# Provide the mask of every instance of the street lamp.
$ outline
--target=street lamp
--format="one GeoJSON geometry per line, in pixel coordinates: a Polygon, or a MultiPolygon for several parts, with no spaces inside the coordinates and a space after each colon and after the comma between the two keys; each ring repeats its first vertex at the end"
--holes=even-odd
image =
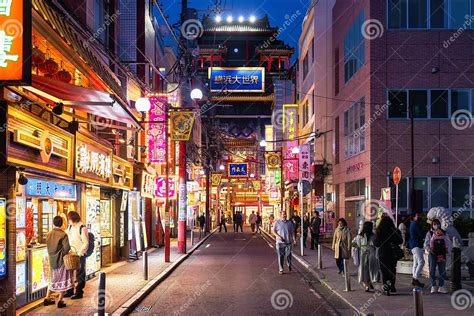
{"type": "Polygon", "coordinates": [[[296,155],[299,154],[300,150],[299,147],[293,147],[291,151],[292,153],[292,154],[296,155]]]}
{"type": "Polygon", "coordinates": [[[191,99],[193,99],[195,101],[201,100],[203,97],[203,92],[198,88],[196,88],[192,90],[190,95],[191,99]]]}
{"type": "Polygon", "coordinates": [[[265,139],[264,139],[262,140],[261,140],[259,144],[260,144],[260,147],[266,147],[267,145],[267,143],[265,139]]]}
{"type": "Polygon", "coordinates": [[[151,103],[149,99],[145,97],[140,97],[140,98],[136,100],[135,105],[136,110],[140,112],[148,112],[151,108],[151,103]]]}
{"type": "Polygon", "coordinates": [[[219,170],[224,171],[225,170],[225,166],[222,164],[219,166],[219,170]]]}
{"type": "Polygon", "coordinates": [[[215,17],[215,21],[218,23],[220,23],[222,21],[222,17],[219,15],[215,17]]]}
{"type": "Polygon", "coordinates": [[[251,178],[254,178],[255,176],[254,172],[253,174],[252,172],[250,175],[251,178]]]}
{"type": "Polygon", "coordinates": [[[228,23],[232,23],[233,19],[234,18],[230,15],[228,16],[227,16],[226,20],[228,23]]]}
{"type": "Polygon", "coordinates": [[[244,17],[243,16],[239,16],[238,21],[239,23],[243,23],[244,21],[244,17]]]}
{"type": "Polygon", "coordinates": [[[256,18],[253,14],[251,17],[250,15],[249,21],[250,23],[254,23],[256,20],[256,18]]]}

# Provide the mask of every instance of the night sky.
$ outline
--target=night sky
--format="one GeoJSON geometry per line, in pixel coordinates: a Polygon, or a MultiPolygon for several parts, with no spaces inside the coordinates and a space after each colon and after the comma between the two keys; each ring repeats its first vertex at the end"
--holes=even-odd
{"type": "MultiPolygon", "coordinates": [[[[301,24],[309,6],[310,0],[222,0],[221,4],[224,10],[221,14],[224,20],[228,15],[232,15],[236,19],[240,14],[247,18],[252,14],[259,18],[268,14],[271,26],[276,27],[282,26],[286,16],[290,16],[299,12],[298,18],[280,34],[279,38],[297,50],[298,46],[298,40],[301,33],[301,24]]],[[[181,8],[181,0],[162,0],[163,8],[165,13],[168,17],[171,24],[176,24],[179,20],[179,16],[181,8]]],[[[188,0],[188,7],[197,9],[200,19],[207,14],[214,16],[212,9],[214,5],[215,0],[188,0]]],[[[173,44],[173,41],[169,37],[165,40],[167,44],[173,44]]],[[[296,52],[293,58],[295,60],[296,52]]]]}

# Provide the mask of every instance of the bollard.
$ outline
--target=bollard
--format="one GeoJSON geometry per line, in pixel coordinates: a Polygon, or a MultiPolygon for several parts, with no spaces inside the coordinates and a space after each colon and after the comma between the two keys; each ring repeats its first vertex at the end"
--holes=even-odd
{"type": "Polygon", "coordinates": [[[318,269],[322,269],[323,268],[322,261],[322,247],[321,245],[317,245],[318,253],[318,262],[317,267],[318,269]]]}
{"type": "Polygon", "coordinates": [[[418,287],[413,289],[413,293],[415,309],[414,315],[417,316],[423,316],[424,314],[423,308],[423,304],[422,289],[418,287]]]}
{"type": "Polygon", "coordinates": [[[98,299],[98,306],[97,315],[100,316],[105,316],[106,296],[106,274],[102,271],[99,275],[98,299]]]}
{"type": "Polygon", "coordinates": [[[192,229],[191,232],[191,238],[190,236],[191,241],[191,245],[194,245],[194,229],[192,229]]]}
{"type": "Polygon", "coordinates": [[[148,280],[148,252],[145,250],[143,253],[143,272],[144,280],[148,280]]]}
{"type": "Polygon", "coordinates": [[[453,247],[452,250],[452,256],[451,273],[452,277],[451,278],[451,290],[454,292],[462,288],[461,281],[461,249],[457,247],[453,247]]]}
{"type": "Polygon", "coordinates": [[[350,292],[351,290],[350,276],[347,265],[347,259],[343,259],[344,274],[345,282],[345,292],[350,292]]]}

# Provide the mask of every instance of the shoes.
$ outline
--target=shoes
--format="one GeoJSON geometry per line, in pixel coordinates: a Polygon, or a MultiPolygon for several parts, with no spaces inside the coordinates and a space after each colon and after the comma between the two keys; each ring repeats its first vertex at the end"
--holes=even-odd
{"type": "Polygon", "coordinates": [[[434,294],[438,292],[438,287],[436,286],[432,286],[431,288],[431,292],[429,293],[434,294]]]}
{"type": "Polygon", "coordinates": [[[76,294],[70,297],[72,298],[70,299],[74,300],[81,299],[83,298],[83,294],[76,294]]]}
{"type": "Polygon", "coordinates": [[[59,301],[57,304],[57,308],[62,308],[66,307],[66,305],[63,301],[59,301]]]}
{"type": "Polygon", "coordinates": [[[279,271],[280,276],[281,275],[285,273],[283,271],[279,271]]]}
{"type": "Polygon", "coordinates": [[[365,286],[365,292],[370,292],[370,287],[369,286],[365,286]]]}
{"type": "Polygon", "coordinates": [[[290,265],[288,268],[290,272],[292,271],[292,267],[290,265]]]}
{"type": "Polygon", "coordinates": [[[369,285],[369,289],[372,289],[373,291],[374,287],[372,283],[371,282],[369,285]]]}
{"type": "Polygon", "coordinates": [[[447,294],[448,292],[447,288],[443,286],[440,286],[438,289],[438,293],[447,294]]]}
{"type": "Polygon", "coordinates": [[[44,299],[43,304],[45,306],[54,305],[55,303],[55,301],[51,299],[44,299]]]}
{"type": "Polygon", "coordinates": [[[412,279],[412,286],[423,288],[426,286],[418,280],[416,279],[412,279]]]}
{"type": "Polygon", "coordinates": [[[391,288],[390,286],[390,292],[393,293],[397,293],[397,291],[395,287],[396,286],[392,286],[391,288]]]}
{"type": "Polygon", "coordinates": [[[66,292],[64,296],[62,297],[67,298],[71,298],[69,297],[73,296],[74,293],[72,292],[66,292]]]}

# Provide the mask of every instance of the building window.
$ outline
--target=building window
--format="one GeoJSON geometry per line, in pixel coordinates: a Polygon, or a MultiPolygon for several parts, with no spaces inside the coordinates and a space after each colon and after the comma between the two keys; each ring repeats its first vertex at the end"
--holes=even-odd
{"type": "Polygon", "coordinates": [[[464,110],[474,112],[474,89],[431,89],[427,90],[389,90],[387,95],[389,107],[388,114],[388,118],[409,118],[410,107],[413,106],[414,116],[416,118],[449,119],[457,110],[464,110]]]}
{"type": "Polygon", "coordinates": [[[464,208],[469,208],[470,192],[470,178],[452,178],[452,193],[451,197],[452,205],[453,209],[464,208]]]}
{"type": "Polygon", "coordinates": [[[340,134],[339,129],[339,116],[335,118],[335,135],[334,140],[335,138],[334,144],[334,148],[335,164],[339,164],[340,156],[339,158],[340,152],[340,142],[339,138],[340,134]]]}
{"type": "MultiPolygon", "coordinates": [[[[408,208],[408,179],[406,178],[402,178],[398,186],[398,207],[404,209],[404,208],[408,208]]],[[[392,209],[394,209],[396,204],[396,187],[393,181],[393,177],[389,177],[389,185],[391,189],[391,203],[392,209]]]]}
{"type": "Polygon", "coordinates": [[[474,0],[388,0],[387,8],[388,24],[388,28],[393,29],[423,29],[428,28],[437,29],[448,28],[452,29],[465,28],[469,28],[469,22],[469,17],[474,15],[474,0]]]}
{"type": "Polygon", "coordinates": [[[308,52],[303,59],[303,79],[304,81],[308,73],[309,68],[308,57],[308,52]]]}
{"type": "Polygon", "coordinates": [[[311,58],[311,65],[314,61],[314,38],[313,38],[310,45],[312,46],[310,46],[311,58]]]}
{"type": "Polygon", "coordinates": [[[309,115],[308,110],[309,108],[308,103],[308,99],[303,103],[302,108],[302,128],[304,128],[305,127],[309,120],[309,115]]]}
{"type": "Polygon", "coordinates": [[[431,178],[431,201],[433,206],[440,206],[442,207],[449,208],[449,202],[448,198],[449,194],[449,182],[447,177],[436,177],[431,178]]]}
{"type": "Polygon", "coordinates": [[[339,55],[339,48],[336,48],[334,56],[334,82],[335,94],[336,96],[339,92],[339,73],[340,69],[339,62],[340,64],[339,55]]]}
{"type": "Polygon", "coordinates": [[[365,150],[365,103],[363,98],[358,102],[357,102],[344,112],[344,135],[345,155],[345,159],[356,155],[365,150]]]}
{"type": "Polygon", "coordinates": [[[365,63],[365,40],[363,36],[361,31],[363,22],[365,21],[364,12],[361,12],[357,17],[350,28],[346,33],[344,39],[344,76],[346,84],[365,63]]]}
{"type": "Polygon", "coordinates": [[[423,196],[423,208],[425,211],[428,207],[428,203],[429,199],[428,194],[428,178],[426,177],[415,177],[414,182],[414,186],[415,190],[419,190],[423,191],[422,198],[423,196]]]}

